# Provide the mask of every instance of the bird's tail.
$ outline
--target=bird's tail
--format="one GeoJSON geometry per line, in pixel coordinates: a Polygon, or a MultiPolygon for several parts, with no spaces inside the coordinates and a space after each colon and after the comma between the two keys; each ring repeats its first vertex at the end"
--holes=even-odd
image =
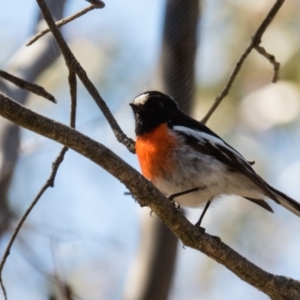
{"type": "Polygon", "coordinates": [[[300,203],[295,200],[291,198],[285,194],[268,185],[269,188],[276,197],[276,198],[279,202],[280,206],[281,205],[291,212],[300,217],[300,203]]]}

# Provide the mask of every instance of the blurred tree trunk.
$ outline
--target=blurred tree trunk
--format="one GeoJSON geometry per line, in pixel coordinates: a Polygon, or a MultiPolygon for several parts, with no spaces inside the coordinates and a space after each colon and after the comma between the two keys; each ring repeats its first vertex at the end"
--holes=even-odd
{"type": "MultiPolygon", "coordinates": [[[[197,44],[197,30],[200,2],[197,0],[190,1],[182,0],[166,0],[166,6],[160,68],[161,88],[164,92],[174,97],[185,112],[189,113],[191,109],[193,100],[195,77],[195,59],[197,44]]],[[[149,211],[147,211],[142,222],[140,246],[138,255],[125,292],[125,300],[167,300],[172,282],[175,265],[178,240],[164,224],[155,216],[149,218],[149,211]]]]}
{"type": "Polygon", "coordinates": [[[197,46],[197,29],[199,22],[200,0],[191,0],[187,1],[181,0],[167,0],[167,4],[165,16],[163,42],[161,65],[162,79],[163,88],[164,92],[174,97],[180,106],[186,113],[190,113],[192,107],[195,84],[195,61],[197,46]]]}
{"type": "MultiPolygon", "coordinates": [[[[18,157],[18,153],[20,141],[20,128],[2,117],[0,120],[0,237],[8,227],[13,213],[10,209],[8,202],[8,193],[18,157]]],[[[56,43],[50,33],[42,38],[33,46],[25,48],[25,46],[16,53],[13,56],[4,68],[8,72],[25,80],[33,83],[39,75],[51,64],[56,60],[60,53],[56,43]]],[[[23,104],[27,101],[28,92],[17,87],[0,78],[0,90],[17,101],[23,104]]],[[[55,19],[62,19],[65,0],[48,0],[48,5],[55,19]]],[[[33,34],[46,27],[46,23],[44,22],[39,11],[36,22],[33,34]]]]}

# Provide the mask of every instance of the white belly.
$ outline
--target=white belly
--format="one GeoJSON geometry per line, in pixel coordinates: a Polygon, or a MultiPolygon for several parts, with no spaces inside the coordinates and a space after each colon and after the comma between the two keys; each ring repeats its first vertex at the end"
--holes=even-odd
{"type": "Polygon", "coordinates": [[[264,199],[265,197],[258,187],[243,174],[237,172],[233,172],[229,170],[228,166],[217,160],[211,156],[200,154],[191,148],[185,149],[181,148],[181,151],[178,151],[174,154],[178,163],[175,171],[160,178],[155,178],[153,184],[167,196],[194,188],[199,188],[199,190],[175,198],[174,200],[181,205],[189,207],[198,207],[205,204],[208,200],[212,200],[222,195],[235,195],[257,199],[264,199]]]}

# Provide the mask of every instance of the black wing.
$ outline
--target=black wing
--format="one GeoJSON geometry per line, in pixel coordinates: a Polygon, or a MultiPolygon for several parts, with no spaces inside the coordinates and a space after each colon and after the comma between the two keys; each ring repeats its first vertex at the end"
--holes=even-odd
{"type": "Polygon", "coordinates": [[[276,196],[260,176],[258,176],[249,163],[244,159],[242,155],[230,146],[228,144],[215,134],[210,134],[213,132],[205,126],[206,130],[205,131],[201,131],[190,128],[172,123],[171,125],[175,131],[185,139],[186,143],[190,145],[193,149],[207,155],[212,156],[223,163],[228,166],[231,171],[235,171],[243,174],[249,178],[254,184],[262,190],[267,197],[273,200],[278,203],[279,202],[276,196]]]}

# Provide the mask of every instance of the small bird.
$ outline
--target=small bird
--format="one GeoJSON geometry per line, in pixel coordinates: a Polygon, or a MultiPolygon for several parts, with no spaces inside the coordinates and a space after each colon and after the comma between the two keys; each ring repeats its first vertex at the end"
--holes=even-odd
{"type": "Polygon", "coordinates": [[[164,194],[181,205],[188,207],[194,207],[205,206],[199,220],[195,225],[200,226],[203,217],[212,200],[222,195],[236,195],[244,198],[271,212],[274,212],[265,199],[269,198],[300,217],[300,204],[283,193],[270,186],[254,171],[250,163],[237,151],[229,145],[216,134],[203,124],[193,119],[181,111],[173,98],[158,91],[148,91],[137,96],[130,105],[134,111],[136,140],[136,152],[143,175],[149,180],[164,194]]]}

